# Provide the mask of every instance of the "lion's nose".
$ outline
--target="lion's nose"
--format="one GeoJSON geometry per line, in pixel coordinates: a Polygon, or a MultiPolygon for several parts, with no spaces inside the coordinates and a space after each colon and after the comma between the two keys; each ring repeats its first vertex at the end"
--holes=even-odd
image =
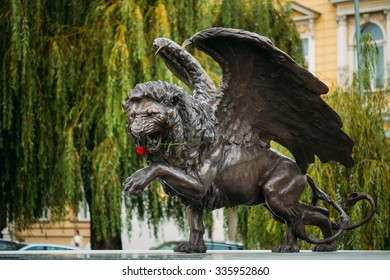
{"type": "Polygon", "coordinates": [[[145,120],[142,118],[135,118],[130,127],[130,131],[132,135],[138,138],[140,138],[144,135],[145,131],[145,120]]]}
{"type": "Polygon", "coordinates": [[[141,136],[142,130],[136,127],[133,127],[133,125],[130,129],[131,134],[135,137],[139,139],[140,137],[141,139],[141,136]]]}

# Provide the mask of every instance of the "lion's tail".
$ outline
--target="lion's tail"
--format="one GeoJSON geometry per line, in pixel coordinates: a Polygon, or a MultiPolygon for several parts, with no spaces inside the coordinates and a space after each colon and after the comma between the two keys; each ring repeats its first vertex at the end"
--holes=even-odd
{"type": "Polygon", "coordinates": [[[349,230],[354,229],[368,222],[375,213],[376,209],[376,207],[375,203],[373,199],[370,195],[363,193],[357,192],[353,192],[355,193],[350,194],[349,198],[346,200],[345,205],[346,208],[350,208],[356,204],[359,200],[367,200],[369,203],[371,207],[370,211],[366,217],[359,222],[355,224],[347,226],[344,230],[349,230]]]}
{"type": "Polygon", "coordinates": [[[341,219],[339,223],[332,222],[332,227],[337,230],[335,234],[330,237],[323,239],[319,239],[305,236],[305,240],[310,243],[317,244],[322,244],[329,243],[333,241],[345,230],[349,230],[354,229],[364,224],[369,221],[374,214],[376,210],[375,202],[372,197],[367,194],[363,193],[358,193],[356,192],[351,194],[345,203],[345,207],[349,208],[356,204],[359,200],[366,200],[370,203],[371,209],[369,213],[366,217],[356,224],[350,225],[350,218],[340,206],[328,195],[316,186],[312,178],[306,174],[308,183],[312,190],[312,205],[315,206],[318,199],[322,200],[328,203],[336,209],[340,215],[341,219]]]}

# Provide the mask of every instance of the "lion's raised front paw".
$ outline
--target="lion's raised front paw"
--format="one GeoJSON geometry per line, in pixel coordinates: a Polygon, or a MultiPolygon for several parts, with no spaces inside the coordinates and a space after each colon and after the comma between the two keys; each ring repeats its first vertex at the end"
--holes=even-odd
{"type": "Polygon", "coordinates": [[[272,252],[279,253],[292,253],[299,252],[300,250],[298,246],[294,244],[294,245],[285,244],[282,244],[275,246],[272,248],[272,252]]]}
{"type": "Polygon", "coordinates": [[[206,246],[204,242],[201,243],[203,244],[196,244],[188,242],[183,242],[179,244],[174,248],[174,252],[191,253],[205,253],[207,250],[206,246]]]}
{"type": "Polygon", "coordinates": [[[130,177],[129,176],[123,184],[124,191],[128,192],[131,195],[135,196],[139,196],[150,182],[150,179],[148,179],[147,173],[142,169],[137,171],[131,176],[130,177]]]}
{"type": "Polygon", "coordinates": [[[143,186],[137,185],[132,182],[132,177],[130,177],[126,179],[126,180],[123,184],[124,191],[134,196],[138,196],[143,192],[144,188],[143,186]]]}

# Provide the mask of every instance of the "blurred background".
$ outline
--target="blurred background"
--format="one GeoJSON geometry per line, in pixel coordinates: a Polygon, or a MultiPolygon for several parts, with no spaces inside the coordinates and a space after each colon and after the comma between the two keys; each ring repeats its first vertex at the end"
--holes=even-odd
{"type": "MultiPolygon", "coordinates": [[[[168,241],[186,240],[188,232],[184,205],[164,194],[158,182],[154,182],[138,199],[122,193],[122,181],[145,163],[140,155],[136,155],[134,146],[125,129],[125,115],[120,105],[135,84],[151,80],[161,80],[185,86],[171,74],[160,58],[154,56],[152,41],[158,37],[167,37],[180,44],[199,30],[217,26],[245,29],[269,37],[275,44],[330,87],[330,91],[324,98],[342,117],[345,132],[355,141],[354,155],[355,167],[347,169],[336,163],[323,164],[317,161],[308,171],[319,186],[341,204],[350,192],[359,191],[368,193],[374,197],[378,210],[371,222],[342,236],[339,240],[339,249],[389,250],[390,246],[389,236],[390,214],[389,126],[390,30],[390,1],[303,0],[295,1],[272,0],[242,1],[234,0],[56,0],[5,0],[0,5],[0,238],[27,243],[50,243],[76,246],[80,239],[79,247],[90,249],[148,249],[168,241]]],[[[284,226],[274,221],[263,207],[238,207],[205,214],[206,240],[231,244],[248,249],[268,249],[283,240],[284,226]]],[[[221,72],[217,64],[204,54],[189,48],[215,82],[219,84],[221,72]]],[[[368,204],[359,204],[350,213],[353,222],[360,220],[368,210],[368,204]]],[[[309,194],[305,193],[301,200],[307,201],[309,194]]],[[[320,235],[314,227],[310,234],[320,235]]],[[[301,248],[309,248],[309,244],[301,243],[301,248]]],[[[274,146],[283,152],[287,150],[274,146]]]]}

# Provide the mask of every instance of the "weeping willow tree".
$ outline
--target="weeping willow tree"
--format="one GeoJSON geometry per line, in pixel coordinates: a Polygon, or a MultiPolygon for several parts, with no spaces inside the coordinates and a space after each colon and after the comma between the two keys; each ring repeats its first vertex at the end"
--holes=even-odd
{"type": "MultiPolygon", "coordinates": [[[[375,65],[378,50],[369,34],[367,34],[361,38],[361,44],[363,68],[354,75],[351,87],[345,90],[340,89],[334,92],[326,101],[337,111],[344,122],[344,130],[355,142],[353,153],[355,164],[353,168],[347,169],[338,164],[333,163],[322,166],[318,163],[312,166],[311,172],[325,191],[331,193],[333,197],[340,201],[344,201],[348,194],[352,192],[366,192],[372,196],[377,206],[377,212],[369,223],[357,229],[345,233],[340,240],[340,247],[344,249],[377,249],[381,250],[390,248],[389,236],[390,224],[390,147],[384,131],[384,122],[386,111],[386,92],[390,89],[374,90],[375,65]]],[[[362,220],[370,207],[363,203],[360,207],[357,206],[349,211],[352,221],[362,220]]]]}
{"type": "MultiPolygon", "coordinates": [[[[276,44],[298,60],[302,60],[299,37],[291,18],[289,7],[276,0],[258,1],[220,0],[93,0],[54,0],[7,0],[0,3],[0,93],[0,230],[11,224],[18,230],[25,229],[39,219],[45,209],[49,209],[53,221],[63,220],[70,210],[76,214],[80,201],[87,200],[91,215],[91,238],[92,248],[120,248],[122,189],[121,184],[124,178],[145,163],[135,155],[133,146],[125,130],[125,118],[120,102],[126,98],[128,92],[136,83],[158,79],[180,84],[166,68],[162,61],[153,57],[152,42],[155,38],[163,36],[181,42],[199,30],[215,26],[221,26],[247,29],[270,37],[276,44]]],[[[158,184],[154,184],[139,199],[125,197],[128,213],[135,214],[142,219],[147,219],[156,232],[160,221],[166,217],[173,217],[179,225],[184,226],[184,208],[163,194],[158,184]]],[[[203,54],[194,52],[204,67],[218,84],[220,76],[219,67],[203,54]]],[[[209,213],[205,222],[210,229],[213,221],[209,213]]]]}
{"type": "MultiPolygon", "coordinates": [[[[390,248],[389,236],[390,222],[390,168],[389,164],[390,156],[389,144],[384,132],[384,122],[386,111],[386,93],[389,89],[373,91],[375,62],[378,50],[368,35],[362,38],[362,58],[364,67],[354,75],[351,86],[346,89],[339,89],[325,96],[327,102],[340,116],[344,123],[343,130],[354,140],[353,157],[356,165],[350,170],[335,162],[324,164],[318,161],[311,165],[308,172],[314,179],[317,185],[327,193],[337,202],[343,203],[351,192],[365,192],[372,196],[377,206],[377,211],[370,222],[354,230],[345,232],[338,240],[339,247],[343,249],[372,249],[381,250],[390,248]]],[[[269,249],[283,241],[284,225],[274,221],[266,210],[262,208],[255,207],[250,209],[238,208],[238,215],[239,233],[247,248],[269,249]]],[[[369,204],[361,203],[348,211],[352,223],[362,220],[369,211],[369,204]]],[[[313,236],[321,237],[317,228],[308,227],[308,232],[313,236]]],[[[310,202],[310,192],[306,191],[301,197],[302,201],[310,202]]],[[[332,218],[339,219],[335,210],[330,208],[332,218]]],[[[302,241],[300,246],[308,250],[310,245],[302,241]]],[[[325,203],[321,206],[329,208],[325,203]]],[[[285,155],[289,152],[284,150],[285,155]]]]}

